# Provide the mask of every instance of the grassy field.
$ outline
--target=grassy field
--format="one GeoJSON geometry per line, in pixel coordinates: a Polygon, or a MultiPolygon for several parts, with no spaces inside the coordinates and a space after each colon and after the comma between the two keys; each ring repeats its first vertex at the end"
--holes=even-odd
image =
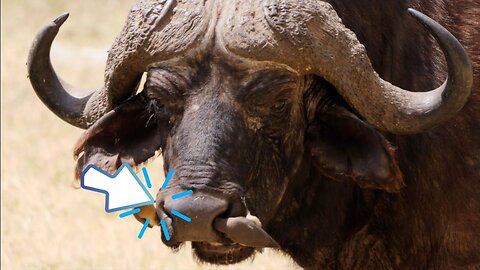
{"type": "MultiPolygon", "coordinates": [[[[141,225],[132,218],[122,220],[115,214],[105,214],[102,195],[73,188],[73,169],[72,146],[82,131],[66,124],[50,113],[35,95],[27,79],[25,62],[30,44],[36,32],[42,25],[62,12],[69,11],[71,16],[62,29],[53,48],[52,56],[54,65],[61,75],[70,83],[88,88],[98,87],[103,81],[103,72],[107,49],[121,28],[132,1],[118,0],[84,1],[46,0],[7,0],[2,2],[2,104],[2,156],[1,187],[2,209],[1,213],[2,231],[1,269],[290,269],[295,268],[294,262],[284,256],[268,250],[257,256],[255,260],[229,267],[216,267],[196,264],[189,246],[174,254],[161,244],[159,228],[148,230],[141,241],[136,238],[141,225]]],[[[149,165],[150,174],[157,188],[163,179],[160,160],[149,165]]]]}

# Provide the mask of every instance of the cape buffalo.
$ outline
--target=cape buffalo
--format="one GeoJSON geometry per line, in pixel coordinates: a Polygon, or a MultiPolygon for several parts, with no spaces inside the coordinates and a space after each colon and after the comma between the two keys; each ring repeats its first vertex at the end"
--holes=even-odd
{"type": "MultiPolygon", "coordinates": [[[[34,40],[28,62],[30,80],[37,94],[50,110],[72,125],[87,129],[75,146],[77,176],[87,164],[94,164],[113,173],[124,161],[135,166],[162,152],[165,170],[176,169],[168,188],[157,193],[156,218],[164,220],[172,239],[162,241],[173,249],[190,240],[198,260],[218,264],[230,264],[244,260],[263,247],[275,247],[288,254],[302,267],[308,269],[444,269],[480,267],[480,2],[473,0],[452,0],[292,1],[283,0],[221,1],[140,0],[131,10],[125,26],[109,51],[104,85],[86,97],[78,98],[71,95],[73,89],[59,78],[49,62],[50,45],[69,14],[62,15],[44,27],[34,40]],[[188,224],[171,215],[172,208],[193,218],[188,224]],[[173,201],[170,195],[191,189],[194,195],[173,201]],[[136,92],[144,71],[147,75],[142,91],[136,92]]],[[[138,220],[147,218],[141,211],[138,220]]]]}

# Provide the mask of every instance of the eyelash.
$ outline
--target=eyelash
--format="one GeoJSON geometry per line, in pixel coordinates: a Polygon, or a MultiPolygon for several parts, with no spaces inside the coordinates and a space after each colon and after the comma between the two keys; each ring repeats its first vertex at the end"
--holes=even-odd
{"type": "Polygon", "coordinates": [[[153,116],[157,117],[169,114],[168,113],[167,109],[164,104],[160,103],[158,99],[151,99],[149,102],[148,109],[150,114],[155,115],[153,116]]]}
{"type": "Polygon", "coordinates": [[[270,108],[275,112],[282,112],[286,110],[288,106],[288,101],[286,100],[282,100],[277,102],[270,108]]]}

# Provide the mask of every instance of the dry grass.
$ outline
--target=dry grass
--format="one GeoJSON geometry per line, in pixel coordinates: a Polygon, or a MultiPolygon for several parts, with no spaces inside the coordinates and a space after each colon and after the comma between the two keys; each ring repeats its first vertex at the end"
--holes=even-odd
{"type": "MultiPolygon", "coordinates": [[[[72,188],[73,169],[72,148],[81,131],[64,123],[47,110],[35,95],[27,79],[25,63],[30,43],[39,27],[63,11],[71,11],[71,16],[62,29],[54,46],[53,60],[56,67],[67,80],[76,85],[81,85],[87,88],[101,85],[107,48],[121,28],[132,1],[118,0],[93,1],[29,0],[7,0],[2,2],[2,176],[2,254],[1,269],[222,269],[290,269],[296,267],[290,259],[267,250],[252,262],[247,262],[231,267],[215,267],[198,265],[192,257],[189,246],[174,254],[161,244],[159,229],[148,230],[142,240],[135,238],[141,226],[132,218],[124,220],[118,218],[117,214],[106,214],[103,210],[103,199],[102,195],[72,188]]],[[[149,169],[158,187],[162,179],[160,163],[156,162],[149,169]]]]}

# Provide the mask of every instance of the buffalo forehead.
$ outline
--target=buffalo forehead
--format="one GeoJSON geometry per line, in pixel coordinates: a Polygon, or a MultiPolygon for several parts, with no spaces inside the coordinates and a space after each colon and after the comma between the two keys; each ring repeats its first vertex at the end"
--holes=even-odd
{"type": "Polygon", "coordinates": [[[302,50],[300,42],[295,36],[303,36],[308,32],[304,22],[310,18],[305,9],[309,7],[302,7],[294,1],[261,1],[257,0],[247,1],[214,1],[176,1],[166,0],[162,1],[140,0],[131,10],[126,24],[122,32],[118,37],[110,53],[122,57],[111,57],[113,61],[132,57],[138,60],[144,59],[150,63],[155,63],[172,60],[189,56],[209,53],[229,55],[255,62],[267,62],[263,64],[257,63],[254,65],[287,66],[294,70],[303,69],[300,54],[296,54],[297,62],[287,61],[293,50],[302,50]],[[284,63],[279,63],[278,59],[285,59],[284,63]]]}

